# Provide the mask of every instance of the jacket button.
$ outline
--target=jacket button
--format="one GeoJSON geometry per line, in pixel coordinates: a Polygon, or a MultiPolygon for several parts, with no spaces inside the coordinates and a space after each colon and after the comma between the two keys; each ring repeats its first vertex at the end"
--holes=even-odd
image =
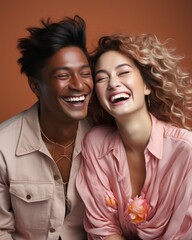
{"type": "Polygon", "coordinates": [[[51,233],[54,233],[55,231],[55,229],[51,227],[50,230],[51,233]]]}
{"type": "Polygon", "coordinates": [[[56,180],[56,181],[60,178],[59,175],[55,174],[54,176],[54,180],[56,180]]]}
{"type": "Polygon", "coordinates": [[[31,195],[28,194],[26,197],[26,199],[30,200],[31,199],[31,195]]]}

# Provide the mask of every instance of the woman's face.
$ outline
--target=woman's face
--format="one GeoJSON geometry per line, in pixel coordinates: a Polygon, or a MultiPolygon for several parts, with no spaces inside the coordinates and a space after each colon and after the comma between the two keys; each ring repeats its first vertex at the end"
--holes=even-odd
{"type": "Polygon", "coordinates": [[[107,112],[116,118],[137,112],[138,111],[146,110],[145,99],[145,95],[150,94],[150,89],[148,89],[141,75],[139,70],[132,60],[129,58],[116,51],[109,51],[105,53],[98,59],[95,70],[95,85],[96,93],[100,103],[107,112]]]}

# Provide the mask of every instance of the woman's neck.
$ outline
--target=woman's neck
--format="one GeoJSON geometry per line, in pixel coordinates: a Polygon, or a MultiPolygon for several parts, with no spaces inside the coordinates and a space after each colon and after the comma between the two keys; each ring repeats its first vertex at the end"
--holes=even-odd
{"type": "Polygon", "coordinates": [[[126,151],[135,152],[135,151],[139,152],[143,152],[147,145],[150,137],[152,124],[150,116],[147,112],[146,114],[142,114],[141,116],[133,116],[126,118],[125,118],[121,121],[116,121],[117,127],[122,140],[125,147],[126,151]]]}

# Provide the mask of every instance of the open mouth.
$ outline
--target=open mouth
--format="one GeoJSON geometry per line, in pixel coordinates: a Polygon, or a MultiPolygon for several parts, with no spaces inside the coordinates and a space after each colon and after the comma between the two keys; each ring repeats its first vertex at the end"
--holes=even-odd
{"type": "Polygon", "coordinates": [[[109,99],[111,103],[115,103],[119,102],[124,101],[130,98],[130,95],[126,93],[119,93],[121,94],[114,95],[109,99]]]}
{"type": "Polygon", "coordinates": [[[83,103],[85,100],[85,95],[81,96],[75,97],[70,97],[62,98],[65,102],[72,103],[83,103]]]}

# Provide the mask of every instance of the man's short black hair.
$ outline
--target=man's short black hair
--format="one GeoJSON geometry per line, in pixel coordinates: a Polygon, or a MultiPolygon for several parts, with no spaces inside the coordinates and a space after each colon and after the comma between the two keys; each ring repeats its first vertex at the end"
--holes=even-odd
{"type": "Polygon", "coordinates": [[[59,50],[64,47],[73,46],[79,47],[85,54],[89,62],[89,57],[86,46],[86,39],[85,32],[86,26],[85,22],[82,18],[75,14],[74,18],[65,17],[62,21],[56,22],[51,22],[50,17],[46,20],[40,20],[43,26],[42,28],[38,27],[30,27],[26,30],[31,34],[26,38],[22,38],[18,40],[18,48],[22,56],[18,60],[18,62],[21,66],[21,73],[25,73],[29,77],[39,77],[41,72],[42,68],[46,62],[46,60],[59,50]]]}

